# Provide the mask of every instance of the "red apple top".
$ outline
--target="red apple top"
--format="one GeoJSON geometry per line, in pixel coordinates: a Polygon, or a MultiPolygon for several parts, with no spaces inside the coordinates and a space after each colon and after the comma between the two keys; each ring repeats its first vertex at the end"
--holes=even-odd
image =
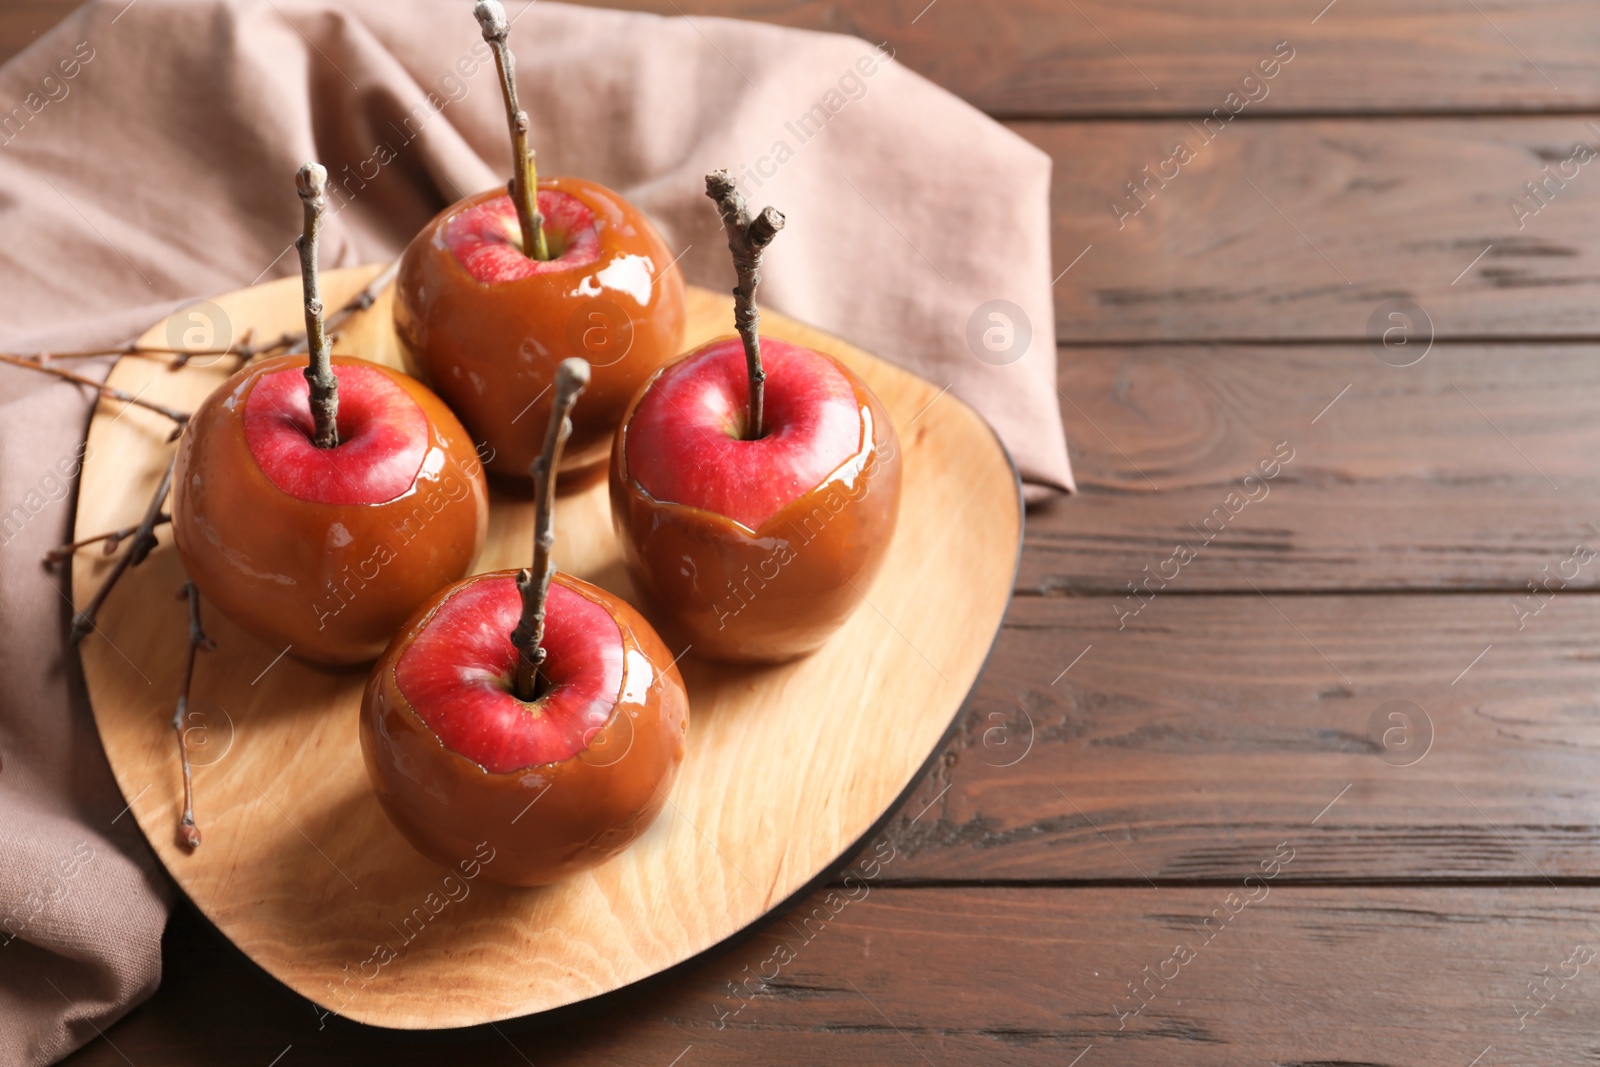
{"type": "Polygon", "coordinates": [[[686,691],[670,654],[646,621],[621,599],[562,573],[550,585],[540,695],[526,703],[512,693],[520,652],[506,636],[519,615],[520,596],[514,572],[475,575],[440,592],[397,635],[370,678],[362,703],[360,737],[367,768],[380,804],[403,835],[423,854],[451,866],[486,841],[496,852],[482,873],[490,880],[517,885],[546,885],[606,861],[641,835],[663,808],[684,754],[689,711],[686,691]]]}
{"type": "MultiPolygon", "coordinates": [[[[595,212],[575,196],[557,189],[540,189],[536,201],[550,258],[542,259],[529,256],[523,251],[517,209],[511,196],[505,196],[473,204],[448,220],[442,239],[472,279],[488,285],[587,266],[599,261],[602,250],[595,212]]],[[[647,287],[651,279],[648,269],[641,265],[641,280],[647,287]]]]}
{"type": "Polygon", "coordinates": [[[447,747],[495,774],[566,760],[584,750],[609,719],[620,695],[624,674],[624,652],[621,631],[605,607],[560,583],[549,586],[546,622],[540,646],[546,654],[540,668],[541,684],[535,701],[519,700],[513,686],[520,653],[508,638],[520,619],[521,603],[512,577],[490,577],[469,581],[445,600],[395,664],[395,683],[420,717],[447,747]]]}
{"type": "Polygon", "coordinates": [[[818,485],[861,451],[863,430],[860,403],[850,383],[831,360],[809,349],[770,337],[759,339],[765,374],[763,435],[748,437],[748,372],[741,340],[729,337],[706,345],[662,371],[649,386],[634,411],[625,440],[629,474],[656,500],[697,507],[729,518],[756,532],[778,511],[818,485]]]}
{"type": "Polygon", "coordinates": [[[759,336],[759,312],[755,299],[763,250],[785,223],[783,215],[770,206],[753,218],[727,171],[716,171],[706,177],[707,194],[719,207],[739,282],[733,290],[739,338],[714,341],[660,372],[637,402],[625,437],[627,469],[642,489],[657,500],[695,507],[728,517],[754,532],[782,508],[819,485],[861,450],[864,431],[860,403],[850,382],[830,359],[804,347],[759,336]]]}
{"type": "Polygon", "coordinates": [[[273,371],[254,380],[245,399],[244,426],[247,444],[259,468],[278,489],[302,500],[331,504],[376,504],[391,501],[412,489],[429,448],[428,419],[416,401],[389,375],[370,365],[335,364],[330,371],[342,388],[336,419],[338,445],[320,449],[314,442],[314,422],[308,381],[298,368],[273,371]]]}

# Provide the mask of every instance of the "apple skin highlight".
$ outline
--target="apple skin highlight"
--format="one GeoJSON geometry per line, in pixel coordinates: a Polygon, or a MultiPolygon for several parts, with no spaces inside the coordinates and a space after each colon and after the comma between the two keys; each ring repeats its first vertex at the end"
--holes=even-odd
{"type": "Polygon", "coordinates": [[[423,855],[451,867],[486,840],[495,850],[495,863],[483,869],[486,878],[518,886],[546,885],[592,868],[624,849],[648,828],[663,808],[684,756],[689,713],[688,696],[670,652],[645,620],[623,600],[560,572],[553,578],[545,642],[555,686],[538,704],[542,713],[592,715],[596,680],[573,677],[589,669],[607,676],[619,662],[614,708],[599,726],[592,718],[558,734],[583,736],[582,747],[566,758],[496,772],[447,745],[407,696],[441,693],[453,668],[467,694],[457,693],[454,709],[426,708],[428,719],[458,718],[452,737],[479,754],[509,755],[501,727],[509,694],[484,683],[486,674],[510,670],[517,654],[508,637],[522,607],[512,570],[478,575],[443,591],[422,606],[396,636],[375,667],[363,696],[359,733],[369,775],[381,805],[401,834],[423,855]],[[451,599],[466,590],[473,598],[460,617],[445,628],[468,639],[450,638],[425,649],[417,643],[451,599]],[[573,596],[600,607],[615,625],[615,633],[562,611],[573,596]],[[563,684],[572,685],[581,698],[569,708],[551,707],[563,684]],[[484,723],[462,724],[476,699],[484,723]],[[421,668],[405,659],[418,652],[437,662],[421,668]]]}
{"type": "Polygon", "coordinates": [[[475,436],[493,449],[490,471],[513,479],[526,479],[539,447],[538,434],[528,431],[548,421],[555,370],[563,358],[582,357],[592,365],[592,381],[572,414],[573,434],[562,463],[564,473],[603,465],[612,434],[633,394],[650,374],[680,353],[686,320],[685,285],[670,249],[644,214],[604,186],[574,177],[540,180],[538,197],[555,258],[532,261],[517,248],[515,208],[503,190],[491,190],[452,205],[420,230],[402,256],[394,305],[395,323],[409,370],[433,385],[475,436]]]}
{"type": "MultiPolygon", "coordinates": [[[[763,337],[762,354],[787,347],[819,361],[849,385],[857,415],[854,446],[810,488],[790,480],[781,493],[759,475],[763,442],[782,443],[784,427],[768,419],[769,436],[752,442],[733,439],[722,423],[721,405],[698,408],[706,421],[696,424],[687,411],[664,441],[658,428],[649,441],[630,441],[639,407],[659,382],[709,353],[742,369],[723,376],[733,393],[727,399],[735,412],[744,399],[743,355],[737,338],[714,341],[658,373],[635,398],[617,431],[610,475],[612,514],[630,575],[648,599],[648,615],[673,642],[690,645],[698,658],[734,663],[778,663],[813,652],[854,613],[882,562],[893,536],[900,496],[901,460],[896,432],[880,402],[851,370],[829,357],[763,337]],[[729,507],[763,519],[753,528],[710,508],[733,499],[726,484],[707,493],[700,486],[720,469],[749,487],[749,509],[729,507]],[[677,485],[654,484],[655,494],[641,484],[628,464],[634,449],[651,450],[650,466],[685,471],[677,485]],[[745,457],[741,464],[715,466],[706,456],[719,436],[745,457]]],[[[836,425],[821,419],[817,451],[828,455],[836,425]]],[[[766,383],[770,394],[782,395],[784,384],[775,373],[766,383]]],[[[783,465],[794,473],[807,469],[806,460],[783,465]]],[[[785,410],[781,401],[771,409],[775,417],[785,410]]],[[[789,447],[811,447],[790,437],[789,447]]]]}
{"type": "Polygon", "coordinates": [[[345,394],[338,421],[348,437],[345,449],[317,449],[303,436],[311,418],[303,374],[306,356],[284,356],[254,361],[228,379],[196,411],[179,441],[172,491],[173,533],[185,569],[205,598],[246,631],[273,649],[316,662],[338,665],[369,662],[382,651],[400,624],[434,591],[467,573],[488,532],[488,493],[480,463],[467,432],[443,402],[419,382],[379,365],[338,355],[331,362],[345,394]],[[376,398],[362,395],[373,380],[384,382],[376,398]],[[252,393],[265,379],[268,384],[252,411],[252,393]],[[363,419],[382,422],[361,429],[363,419]]]}

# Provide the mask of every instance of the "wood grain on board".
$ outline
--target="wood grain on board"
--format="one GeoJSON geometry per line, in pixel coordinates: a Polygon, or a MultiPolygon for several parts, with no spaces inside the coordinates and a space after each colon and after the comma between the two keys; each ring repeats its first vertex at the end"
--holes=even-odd
{"type": "Polygon", "coordinates": [[[1486,589],[1527,592],[1527,584],[1549,582],[1552,590],[1600,588],[1600,564],[1567,563],[1580,543],[1599,551],[1600,475],[1596,465],[1595,395],[1600,394],[1600,347],[1574,344],[1426,345],[1421,340],[1404,350],[1375,345],[1062,347],[1058,391],[1080,493],[1030,511],[1018,589],[1021,593],[1127,595],[1127,583],[1167,574],[1175,592],[1237,590],[1373,590],[1486,589]],[[1167,562],[1181,543],[1195,549],[1195,559],[1179,566],[1167,562]],[[1263,478],[1281,447],[1294,458],[1263,478]]]}
{"type": "Polygon", "coordinates": [[[1591,115],[1553,117],[1275,120],[1205,125],[1197,121],[1018,123],[1013,128],[1053,156],[1053,240],[1057,334],[1063,342],[1242,339],[1365,339],[1378,306],[1403,297],[1421,305],[1439,338],[1600,336],[1600,121],[1591,115]],[[1546,182],[1538,200],[1526,187],[1546,182]]]}
{"type": "Polygon", "coordinates": [[[736,950],[679,974],[668,984],[609,1002],[604,1012],[545,1027],[508,1025],[444,1043],[318,1028],[317,1019],[178,918],[167,944],[173,991],[138,1010],[71,1060],[74,1067],[158,1063],[172,1067],[263,1067],[282,1055],[281,1064],[380,1062],[400,1067],[456,1062],[502,1067],[568,1062],[686,1067],[780,1063],[907,1065],[966,1063],[1118,1065],[1367,1064],[1509,1065],[1581,1062],[1592,1055],[1600,982],[1595,952],[1600,905],[1592,896],[1548,889],[1442,888],[1305,888],[1281,884],[1305,855],[1299,846],[1274,846],[1257,858],[1251,882],[1189,889],[908,888],[853,886],[854,900],[822,893],[736,950]]]}
{"type": "MultiPolygon", "coordinates": [[[[121,580],[79,652],[100,738],[133,816],[182,891],[239,947],[286,985],[346,1018],[405,1030],[476,1025],[558,1008],[645,978],[730,938],[821,875],[888,811],[938,746],[975,680],[1009,599],[1022,520],[1014,472],[992,432],[976,413],[926,381],[772,312],[764,332],[830,353],[861,376],[907,433],[899,442],[903,468],[899,526],[861,607],[821,649],[796,663],[765,669],[718,667],[687,656],[680,663],[692,706],[689,749],[665,812],[641,839],[595,870],[534,890],[460,882],[408,846],[376,804],[354,728],[368,671],[313,667],[245,634],[213,609],[205,624],[217,647],[200,661],[188,702],[207,743],[195,758],[196,812],[206,841],[192,852],[176,840],[182,789],[169,713],[180,687],[186,618],[171,594],[183,584],[182,565],[165,529],[160,547],[121,580]],[[962,506],[982,521],[939,521],[962,506]],[[968,561],[959,572],[940,566],[949,557],[968,561]]],[[[92,421],[76,521],[80,538],[137,520],[169,459],[168,423],[151,412],[103,400],[92,421]]],[[[555,560],[562,569],[632,601],[602,479],[557,500],[555,560]]],[[[164,361],[128,357],[114,367],[107,381],[144,399],[190,411],[228,376],[231,358],[175,370],[164,361]]],[[[238,335],[279,336],[302,316],[300,281],[291,277],[215,298],[238,335]]],[[[532,500],[496,496],[478,571],[524,565],[532,546],[532,500]]],[[[343,326],[333,349],[399,366],[390,290],[343,326]]],[[[691,289],[686,342],[691,347],[727,332],[732,298],[691,289]]],[[[82,608],[111,567],[104,554],[83,551],[73,559],[74,604],[82,608]]],[[[323,273],[327,304],[338,307],[378,272],[377,266],[323,273]]],[[[490,849],[459,859],[469,881],[494,858],[490,849]]],[[[165,343],[165,324],[155,325],[144,343],[165,343]]]]}

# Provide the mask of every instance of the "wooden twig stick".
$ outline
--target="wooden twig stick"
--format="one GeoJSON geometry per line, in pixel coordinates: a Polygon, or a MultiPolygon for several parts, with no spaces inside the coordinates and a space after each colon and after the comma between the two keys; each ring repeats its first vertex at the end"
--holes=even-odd
{"type": "MultiPolygon", "coordinates": [[[[104,555],[113,555],[123,540],[137,532],[139,526],[130,526],[64,544],[48,550],[43,560],[45,564],[59,564],[69,558],[79,549],[95,543],[104,542],[104,555]]],[[[170,514],[162,513],[157,518],[155,525],[159,526],[171,521],[170,514]]]]}
{"type": "MultiPolygon", "coordinates": [[[[325,328],[330,336],[352,316],[371,308],[381,294],[393,281],[398,273],[399,259],[391,262],[357,293],[325,319],[325,328]]],[[[274,347],[283,347],[287,355],[303,350],[307,343],[307,334],[303,333],[285,334],[274,347]]]]}
{"type": "Polygon", "coordinates": [[[760,316],[755,297],[760,281],[760,268],[764,250],[784,224],[784,216],[769,205],[752,221],[746,203],[726,169],[705,176],[707,195],[718,205],[737,275],[737,283],[734,289],[736,326],[745,350],[749,388],[747,419],[744,438],[752,441],[764,437],[764,385],[766,374],[762,366],[758,333],[760,316]]]}
{"type": "Polygon", "coordinates": [[[296,174],[296,186],[303,205],[303,232],[296,242],[300,258],[309,364],[304,373],[310,388],[310,406],[314,423],[313,443],[322,450],[337,447],[338,381],[331,368],[331,349],[325,329],[318,273],[318,242],[321,220],[327,206],[325,169],[316,163],[305,163],[296,174]]]}
{"type": "Polygon", "coordinates": [[[329,329],[337,327],[353,314],[370,309],[381,293],[395,279],[401,262],[397,259],[387,264],[384,269],[374,276],[367,285],[337,310],[328,320],[329,329]]]}
{"type": "Polygon", "coordinates": [[[24,368],[61,376],[61,372],[49,364],[109,357],[137,357],[155,360],[159,357],[170,357],[166,363],[170,370],[182,369],[192,360],[209,357],[218,358],[233,355],[246,362],[258,356],[286,350],[292,345],[303,345],[304,334],[298,331],[284,334],[270,342],[259,344],[238,344],[226,349],[182,349],[161,345],[143,345],[133,342],[107,348],[62,352],[0,353],[0,360],[24,368]]]}
{"type": "Polygon", "coordinates": [[[104,397],[144,408],[171,419],[180,426],[188,422],[189,414],[142,398],[82,375],[66,370],[35,362],[24,357],[0,354],[0,363],[24,368],[95,389],[104,397]]]}
{"type": "Polygon", "coordinates": [[[170,355],[187,359],[211,356],[219,357],[244,352],[244,346],[232,346],[226,349],[180,349],[167,346],[141,345],[136,342],[129,342],[122,345],[102,348],[56,352],[18,353],[7,354],[14,358],[37,364],[64,361],[71,361],[102,357],[130,355],[143,356],[170,355]]]}
{"type": "Polygon", "coordinates": [[[510,640],[520,654],[513,689],[519,700],[530,701],[538,696],[537,673],[547,654],[542,647],[548,589],[555,570],[551,555],[554,541],[553,522],[555,480],[561,454],[571,432],[570,411],[590,379],[590,365],[582,359],[570,358],[562,361],[557,370],[554,402],[541,455],[531,466],[537,493],[533,568],[519,571],[517,583],[522,599],[522,613],[510,640]]]}
{"type": "Polygon", "coordinates": [[[202,630],[200,611],[200,596],[193,582],[186,580],[177,598],[187,600],[189,619],[188,644],[181,691],[178,698],[172,725],[177,735],[184,786],[184,806],[179,825],[179,839],[191,851],[201,844],[201,835],[194,818],[192,770],[187,741],[185,723],[197,652],[214,650],[215,645],[202,630]]]}
{"type": "MultiPolygon", "coordinates": [[[[234,355],[246,362],[259,356],[279,352],[288,354],[305,349],[307,337],[303,331],[286,332],[269,341],[250,343],[248,330],[238,344],[225,349],[183,349],[162,345],[145,345],[135,342],[101,348],[56,352],[0,353],[0,361],[31,370],[39,371],[65,378],[67,373],[47,365],[52,362],[79,360],[115,356],[173,356],[170,366],[175,370],[198,358],[234,355]]],[[[325,319],[325,328],[330,334],[352,315],[369,309],[397,274],[399,265],[397,260],[391,262],[352,298],[325,319]]]]}
{"type": "Polygon", "coordinates": [[[175,455],[169,462],[159,482],[142,521],[135,530],[129,544],[87,606],[73,616],[69,637],[71,643],[76,644],[95,629],[98,612],[122,575],[131,567],[143,562],[157,543],[155,530],[164,513],[162,509],[171,487],[175,461],[175,455]]]}
{"type": "MultiPolygon", "coordinates": [[[[183,369],[193,359],[211,354],[219,354],[217,350],[163,348],[162,352],[174,356],[169,365],[169,370],[183,369]]],[[[226,349],[220,350],[220,354],[237,353],[244,360],[251,358],[254,327],[247,327],[237,343],[226,349]]],[[[135,354],[139,354],[135,345],[135,354]]]]}
{"type": "Polygon", "coordinates": [[[518,105],[515,76],[515,61],[508,44],[509,24],[502,4],[495,0],[478,0],[473,11],[481,26],[484,39],[493,50],[500,79],[512,139],[513,157],[513,174],[507,188],[517,212],[521,233],[523,252],[531,258],[545,261],[550,258],[542,217],[537,204],[537,178],[535,156],[529,141],[530,119],[518,105]]]}

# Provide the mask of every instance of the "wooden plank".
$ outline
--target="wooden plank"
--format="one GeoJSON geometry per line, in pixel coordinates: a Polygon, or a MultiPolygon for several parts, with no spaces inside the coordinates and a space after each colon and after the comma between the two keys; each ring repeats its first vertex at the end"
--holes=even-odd
{"type": "Polygon", "coordinates": [[[1600,598],[1559,594],[1522,628],[1507,595],[1265,596],[1249,591],[1231,596],[1159,594],[1123,625],[1111,597],[1017,599],[957,741],[920,795],[938,801],[920,818],[914,801],[887,831],[907,855],[888,876],[893,880],[1143,880],[1239,879],[1281,840],[1298,848],[1292,880],[1600,878],[1600,784],[1593,773],[1600,737],[1594,683],[1600,636],[1600,598]]]}
{"type": "Polygon", "coordinates": [[[1600,447],[1593,414],[1600,387],[1600,354],[1593,345],[1465,345],[1438,345],[1413,367],[1387,366],[1365,345],[1078,348],[1060,349],[1060,393],[1080,494],[1030,511],[1018,591],[1124,594],[1148,574],[1171,577],[1171,591],[1262,590],[1497,589],[1527,593],[1527,583],[1551,580],[1552,589],[1600,588],[1600,565],[1565,564],[1580,543],[1600,552],[1600,476],[1591,459],[1600,447]]]}
{"type": "MultiPolygon", "coordinates": [[[[600,0],[595,6],[759,20],[806,29],[849,33],[894,47],[899,61],[991,113],[1021,118],[1127,115],[1204,115],[1224,105],[1229,92],[1254,95],[1248,114],[1590,110],[1600,107],[1600,71],[1591,59],[1600,38],[1600,11],[1584,0],[1506,0],[1474,6],[1450,0],[1339,0],[1313,23],[1323,3],[1310,0],[1290,11],[1274,0],[1236,0],[1198,5],[1191,0],[1079,0],[1076,10],[1055,0],[1011,0],[1001,6],[974,0],[840,0],[600,0]],[[1275,78],[1245,86],[1243,80],[1287,40],[1293,57],[1275,78]]],[[[77,6],[74,0],[13,0],[0,13],[0,60],[7,59],[77,6]]]]}
{"type": "Polygon", "coordinates": [[[1381,335],[1388,301],[1408,298],[1420,306],[1440,338],[1591,337],[1600,331],[1600,124],[1577,115],[1541,118],[1251,121],[1211,128],[1187,121],[1023,123],[1014,127],[1054,157],[1054,258],[1064,273],[1055,286],[1058,338],[1068,342],[1239,339],[1362,339],[1381,335]],[[1528,194],[1525,184],[1549,179],[1543,205],[1528,194]],[[1125,183],[1149,181],[1135,198],[1125,183]]]}
{"type": "Polygon", "coordinates": [[[1252,113],[1533,110],[1544,108],[1593,108],[1600,104],[1600,75],[1591,57],[1600,39],[1600,10],[1582,0],[1506,0],[1474,6],[1450,0],[1334,0],[1311,0],[1287,6],[1279,0],[1142,0],[1134,5],[1123,0],[1009,0],[1004,5],[970,0],[855,0],[608,0],[604,5],[678,14],[752,18],[810,29],[844,32],[892,44],[900,61],[992,113],[1042,118],[1093,115],[1207,114],[1233,92],[1253,94],[1252,113]],[[1290,62],[1270,81],[1241,84],[1285,40],[1290,62]]]}
{"type": "Polygon", "coordinates": [[[1577,1062],[1589,1054],[1600,987],[1594,955],[1600,910],[1591,894],[1544,889],[1430,888],[1311,889],[1283,885],[1280,879],[1190,889],[899,889],[855,884],[854,897],[819,895],[739,949],[689,970],[662,988],[628,996],[601,1015],[542,1026],[502,1025],[498,1032],[440,1042],[319,1028],[315,1015],[286,1001],[186,918],[168,941],[168,980],[156,998],[65,1063],[77,1067],[139,1063],[248,1067],[381,1062],[397,1066],[465,1061],[486,1066],[573,1062],[691,1067],[764,1063],[884,1064],[969,1063],[1120,1065],[1278,1063],[1435,1064],[1577,1062]]]}

